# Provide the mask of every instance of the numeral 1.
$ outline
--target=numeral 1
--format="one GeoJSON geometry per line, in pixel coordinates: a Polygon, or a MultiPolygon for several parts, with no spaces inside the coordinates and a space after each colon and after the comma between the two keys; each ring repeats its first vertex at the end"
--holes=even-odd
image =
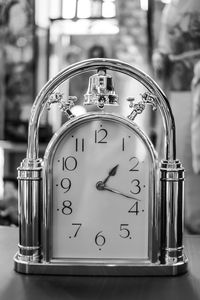
{"type": "Polygon", "coordinates": [[[125,138],[122,138],[122,151],[126,150],[125,149],[125,138]]]}

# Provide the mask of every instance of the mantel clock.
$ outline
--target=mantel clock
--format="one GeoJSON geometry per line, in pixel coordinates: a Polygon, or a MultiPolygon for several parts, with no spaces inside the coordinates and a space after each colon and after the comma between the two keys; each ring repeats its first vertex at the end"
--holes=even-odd
{"type": "Polygon", "coordinates": [[[187,259],[183,251],[183,214],[184,170],[180,161],[176,159],[175,138],[175,125],[173,115],[167,99],[161,90],[151,78],[139,70],[121,61],[110,59],[90,59],[68,66],[45,85],[34,102],[30,118],[27,156],[18,168],[19,196],[19,240],[18,251],[14,258],[16,271],[29,274],[103,275],[129,276],[136,275],[175,275],[183,273],[187,270],[187,259]],[[162,116],[165,132],[165,156],[160,163],[151,140],[135,122],[136,116],[144,111],[146,105],[151,105],[154,110],[158,108],[162,116]],[[49,110],[55,102],[67,116],[67,120],[53,136],[48,144],[43,158],[38,158],[38,125],[42,111],[46,106],[49,110]],[[57,89],[62,82],[86,71],[96,71],[89,79],[88,89],[84,97],[85,112],[81,115],[75,116],[72,107],[77,97],[71,96],[65,99],[57,89]],[[145,90],[137,101],[131,96],[122,104],[115,92],[112,77],[108,71],[123,73],[140,82],[145,90]],[[131,110],[127,117],[112,111],[123,104],[131,110]],[[87,111],[88,106],[94,108],[87,111]]]}

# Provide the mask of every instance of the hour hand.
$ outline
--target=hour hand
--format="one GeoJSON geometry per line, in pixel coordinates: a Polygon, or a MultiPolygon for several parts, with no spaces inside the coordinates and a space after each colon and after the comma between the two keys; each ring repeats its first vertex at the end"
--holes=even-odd
{"type": "Polygon", "coordinates": [[[118,164],[112,168],[109,172],[107,177],[101,182],[105,185],[108,180],[111,176],[115,176],[118,168],[119,164],[118,164]]]}
{"type": "Polygon", "coordinates": [[[115,189],[111,188],[104,184],[104,182],[100,181],[98,182],[97,182],[96,186],[97,190],[106,190],[111,192],[125,197],[131,199],[138,201],[140,201],[140,199],[138,199],[130,195],[124,193],[115,189]]]}

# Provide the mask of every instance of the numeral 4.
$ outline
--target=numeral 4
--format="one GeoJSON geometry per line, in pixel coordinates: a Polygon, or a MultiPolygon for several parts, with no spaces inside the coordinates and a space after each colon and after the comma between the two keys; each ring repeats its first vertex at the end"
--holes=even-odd
{"type": "Polygon", "coordinates": [[[137,215],[139,214],[138,204],[139,206],[138,202],[135,202],[133,206],[128,210],[129,213],[133,213],[137,215]]]}

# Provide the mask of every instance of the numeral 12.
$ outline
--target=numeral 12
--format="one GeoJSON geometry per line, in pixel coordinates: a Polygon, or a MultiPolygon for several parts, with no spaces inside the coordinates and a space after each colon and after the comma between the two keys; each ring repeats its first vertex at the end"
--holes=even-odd
{"type": "Polygon", "coordinates": [[[108,134],[107,130],[102,128],[98,130],[95,130],[95,143],[107,143],[106,138],[108,134]]]}

